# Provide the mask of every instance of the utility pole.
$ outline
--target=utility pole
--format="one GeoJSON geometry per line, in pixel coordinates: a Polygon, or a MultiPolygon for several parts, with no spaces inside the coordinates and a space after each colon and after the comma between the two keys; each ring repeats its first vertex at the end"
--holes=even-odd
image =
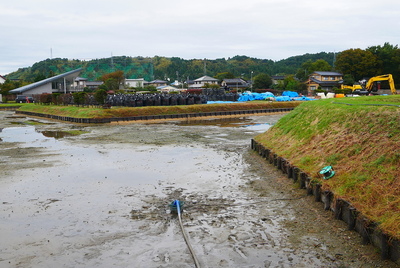
{"type": "Polygon", "coordinates": [[[253,77],[253,71],[251,71],[251,92],[253,92],[253,82],[252,79],[253,81],[252,75],[253,77]]]}
{"type": "Polygon", "coordinates": [[[113,56],[111,52],[111,67],[112,71],[114,71],[114,67],[113,56]]]}

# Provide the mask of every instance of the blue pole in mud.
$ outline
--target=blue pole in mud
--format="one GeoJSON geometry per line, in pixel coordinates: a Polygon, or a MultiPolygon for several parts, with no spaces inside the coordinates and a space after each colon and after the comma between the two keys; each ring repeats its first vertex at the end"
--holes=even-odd
{"type": "Polygon", "coordinates": [[[175,204],[177,208],[178,215],[180,215],[181,211],[180,210],[180,201],[179,200],[175,200],[175,204]]]}

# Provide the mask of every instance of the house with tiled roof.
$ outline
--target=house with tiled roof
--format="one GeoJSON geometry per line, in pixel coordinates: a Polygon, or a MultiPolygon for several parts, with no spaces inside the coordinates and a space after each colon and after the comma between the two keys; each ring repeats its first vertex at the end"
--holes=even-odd
{"type": "Polygon", "coordinates": [[[88,81],[88,78],[78,77],[76,78],[75,78],[73,87],[71,89],[71,93],[72,91],[75,92],[83,91],[86,89],[93,91],[97,90],[99,87],[99,86],[103,84],[105,82],[99,81],[88,81]]]}
{"type": "Polygon", "coordinates": [[[194,80],[192,85],[190,85],[191,90],[192,89],[196,89],[203,88],[207,85],[206,84],[210,85],[214,84],[218,85],[218,82],[219,80],[209,76],[206,75],[194,80]]]}
{"type": "Polygon", "coordinates": [[[10,93],[20,95],[30,96],[38,94],[49,93],[67,93],[74,92],[74,83],[79,74],[82,70],[82,68],[74,70],[68,72],[51,77],[31,84],[14,89],[9,91],[10,93]]]}
{"type": "Polygon", "coordinates": [[[331,91],[334,87],[339,88],[343,80],[343,74],[337,72],[321,71],[316,71],[310,75],[306,83],[308,92],[311,93],[315,92],[315,90],[320,88],[321,89],[327,91],[331,91]]]}
{"type": "Polygon", "coordinates": [[[250,87],[250,85],[248,82],[241,78],[234,78],[230,79],[223,79],[223,80],[220,85],[226,89],[236,89],[236,90],[240,89],[244,89],[250,87]]]}
{"type": "Polygon", "coordinates": [[[145,84],[144,82],[145,86],[153,86],[157,88],[158,87],[163,86],[167,86],[168,84],[168,82],[163,80],[154,80],[146,83],[145,84]]]}
{"type": "Polygon", "coordinates": [[[278,85],[279,83],[283,83],[285,78],[287,77],[283,75],[274,75],[276,76],[271,76],[273,86],[274,85],[278,85]]]}

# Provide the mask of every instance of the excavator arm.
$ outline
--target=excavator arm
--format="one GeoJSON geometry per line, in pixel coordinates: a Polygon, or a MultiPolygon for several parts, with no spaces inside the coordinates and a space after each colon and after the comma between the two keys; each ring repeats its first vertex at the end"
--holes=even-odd
{"type": "Polygon", "coordinates": [[[391,92],[393,95],[397,94],[397,92],[395,88],[393,76],[390,74],[384,74],[386,75],[382,75],[370,78],[367,83],[365,87],[368,92],[371,92],[373,88],[374,82],[383,81],[388,81],[390,88],[391,92]]]}

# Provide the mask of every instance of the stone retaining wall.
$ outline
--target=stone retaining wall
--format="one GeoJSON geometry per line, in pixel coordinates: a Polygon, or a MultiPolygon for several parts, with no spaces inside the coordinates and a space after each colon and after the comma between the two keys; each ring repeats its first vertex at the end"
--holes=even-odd
{"type": "Polygon", "coordinates": [[[389,259],[398,264],[400,264],[400,240],[396,239],[384,233],[378,228],[378,224],[371,221],[365,217],[348,202],[345,200],[335,197],[333,192],[327,191],[323,191],[321,188],[321,184],[314,182],[312,177],[308,174],[304,172],[297,167],[292,165],[289,160],[279,156],[272,151],[266,148],[261,144],[252,139],[251,142],[251,148],[267,161],[275,166],[285,174],[286,174],[288,178],[293,180],[293,182],[298,184],[300,188],[305,190],[308,195],[313,195],[316,202],[322,202],[325,210],[330,210],[333,212],[336,219],[342,220],[347,224],[348,230],[355,230],[361,235],[363,244],[371,243],[380,250],[381,258],[384,259],[389,259]]]}

